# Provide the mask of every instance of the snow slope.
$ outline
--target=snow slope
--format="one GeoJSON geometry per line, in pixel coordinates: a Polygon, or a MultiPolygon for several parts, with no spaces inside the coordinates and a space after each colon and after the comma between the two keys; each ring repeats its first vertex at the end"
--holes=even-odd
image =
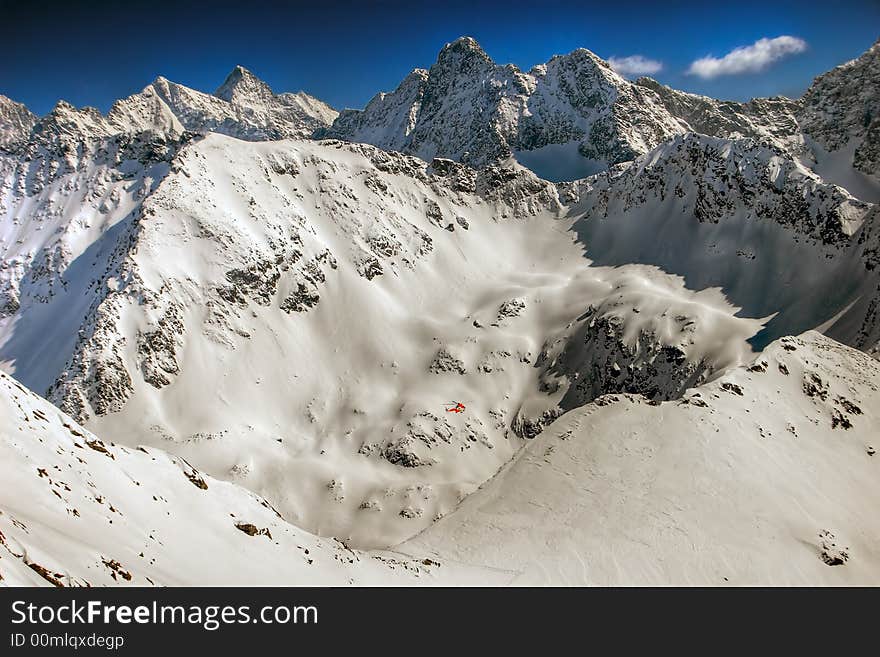
{"type": "Polygon", "coordinates": [[[669,399],[750,358],[751,348],[784,334],[825,325],[831,334],[870,350],[877,344],[876,272],[872,271],[872,207],[823,182],[784,154],[749,141],[685,136],[658,147],[629,167],[557,188],[515,164],[474,170],[446,159],[432,162],[345,142],[247,142],[213,133],[134,162],[108,150],[108,164],[62,168],[37,195],[12,191],[13,213],[24,219],[4,241],[17,257],[7,270],[7,318],[0,321],[0,358],[9,372],[99,434],[170,450],[217,478],[234,479],[263,496],[300,527],[366,547],[386,547],[408,538],[454,508],[558,415],[608,392],[642,393],[655,400],[669,399]],[[96,180],[128,166],[134,179],[111,175],[92,202],[79,197],[96,180]],[[467,414],[449,414],[447,403],[464,401],[467,414]],[[32,252],[57,259],[37,269],[32,252]],[[47,209],[49,232],[35,230],[47,209]],[[98,221],[70,220],[89,211],[98,221]],[[42,349],[48,335],[58,348],[42,349]]]}
{"type": "Polygon", "coordinates": [[[210,478],[182,460],[155,449],[129,449],[97,437],[4,374],[0,373],[0,570],[0,585],[94,586],[99,585],[421,585],[503,581],[503,573],[407,557],[401,554],[356,551],[333,539],[322,539],[286,523],[266,501],[239,486],[210,478]]]}
{"type": "MultiPolygon", "coordinates": [[[[496,472],[530,438],[576,399],[592,397],[594,390],[568,393],[568,378],[590,370],[630,366],[645,393],[662,400],[750,357],[748,341],[763,322],[743,316],[715,290],[695,292],[654,266],[590,267],[554,187],[519,167],[473,170],[446,160],[432,163],[355,144],[291,142],[251,144],[215,134],[184,147],[170,162],[170,171],[137,209],[116,224],[115,233],[72,262],[52,299],[20,297],[20,309],[5,324],[0,354],[17,377],[34,390],[49,390],[51,400],[100,435],[115,435],[128,444],[149,444],[183,456],[214,477],[233,479],[266,497],[288,518],[307,529],[370,547],[391,545],[423,529],[496,472]],[[58,313],[83,318],[66,351],[40,349],[46,335],[59,330],[58,313]],[[584,345],[582,330],[591,315],[622,338],[599,352],[584,345]],[[446,406],[463,400],[467,414],[449,414],[446,406]]],[[[608,376],[602,391],[626,385],[619,377],[608,376]]]]}
{"type": "Polygon", "coordinates": [[[754,362],[676,400],[655,406],[638,396],[608,395],[565,415],[526,447],[519,457],[451,514],[400,549],[518,572],[510,582],[519,585],[863,585],[880,584],[880,523],[874,506],[880,492],[876,451],[880,401],[880,364],[864,355],[813,332],[772,343],[754,362]]]}

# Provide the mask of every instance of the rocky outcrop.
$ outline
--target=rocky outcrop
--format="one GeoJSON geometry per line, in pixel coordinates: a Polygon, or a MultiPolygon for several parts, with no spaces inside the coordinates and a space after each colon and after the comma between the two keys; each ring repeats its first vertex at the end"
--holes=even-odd
{"type": "Polygon", "coordinates": [[[112,295],[98,305],[95,312],[80,331],[78,346],[66,368],[47,392],[47,398],[80,423],[85,422],[94,414],[99,416],[120,410],[133,392],[132,379],[123,356],[125,338],[118,334],[117,327],[123,302],[120,295],[112,295]]]}
{"type": "Polygon", "coordinates": [[[152,329],[138,332],[137,337],[137,350],[138,364],[144,381],[157,388],[161,388],[171,383],[170,377],[177,375],[180,371],[177,359],[177,352],[182,346],[185,327],[183,320],[183,310],[179,304],[171,304],[152,329]]]}
{"type": "MultiPolygon", "coordinates": [[[[545,389],[554,390],[560,373],[571,383],[558,405],[565,410],[580,407],[601,396],[613,393],[639,394],[657,402],[678,398],[687,389],[703,382],[712,371],[711,365],[698,357],[689,357],[687,340],[669,341],[650,328],[639,330],[635,337],[627,340],[625,336],[625,320],[619,315],[593,313],[584,320],[584,325],[566,346],[563,353],[551,362],[543,383],[545,389]]],[[[684,331],[696,331],[695,320],[681,315],[677,320],[684,331]]],[[[545,351],[537,362],[539,367],[546,364],[549,352],[545,351]]]]}
{"type": "Polygon", "coordinates": [[[835,68],[817,77],[804,95],[802,101],[803,105],[798,117],[803,130],[826,149],[833,151],[854,143],[853,166],[862,172],[880,177],[880,40],[858,58],[835,68]]]}

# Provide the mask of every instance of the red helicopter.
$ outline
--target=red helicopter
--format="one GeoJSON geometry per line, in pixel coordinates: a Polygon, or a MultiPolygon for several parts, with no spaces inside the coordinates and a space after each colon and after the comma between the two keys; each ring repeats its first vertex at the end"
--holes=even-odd
{"type": "Polygon", "coordinates": [[[445,409],[447,412],[460,413],[464,412],[466,408],[462,402],[448,402],[445,409]]]}

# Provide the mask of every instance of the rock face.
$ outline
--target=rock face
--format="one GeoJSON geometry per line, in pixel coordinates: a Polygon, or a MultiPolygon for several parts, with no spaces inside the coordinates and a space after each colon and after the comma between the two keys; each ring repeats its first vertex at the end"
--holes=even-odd
{"type": "MultiPolygon", "coordinates": [[[[600,315],[596,317],[590,316],[581,337],[582,341],[570,341],[562,357],[567,366],[562,372],[573,381],[559,405],[564,410],[580,407],[604,395],[614,393],[638,394],[657,402],[678,398],[684,391],[701,383],[712,373],[712,368],[702,360],[688,359],[687,342],[668,343],[651,330],[641,331],[630,345],[625,339],[625,323],[622,318],[612,315],[600,315]]],[[[680,315],[676,317],[684,332],[689,327],[694,330],[695,319],[680,315]]]]}
{"type": "Polygon", "coordinates": [[[653,91],[629,82],[615,73],[608,64],[586,49],[580,49],[524,73],[512,65],[496,65],[471,37],[464,37],[445,46],[429,71],[415,69],[393,93],[376,95],[363,111],[347,110],[322,135],[373,144],[388,149],[410,153],[427,160],[442,157],[478,166],[509,157],[515,151],[530,151],[554,144],[575,144],[582,157],[612,164],[630,160],[683,130],[677,121],[667,112],[653,91]]]}
{"type": "Polygon", "coordinates": [[[410,136],[415,127],[428,77],[428,71],[421,69],[415,69],[405,78],[393,93],[380,93],[374,96],[363,111],[348,109],[342,110],[331,126],[325,132],[319,132],[317,136],[333,136],[344,139],[372,144],[394,151],[406,152],[410,136]]]}
{"type": "Polygon", "coordinates": [[[25,106],[4,96],[0,95],[0,152],[7,150],[14,150],[26,140],[37,120],[36,116],[31,113],[25,106]]]}
{"type": "Polygon", "coordinates": [[[738,138],[745,137],[769,144],[781,150],[797,154],[804,152],[803,138],[797,121],[804,102],[783,97],[757,98],[745,103],[719,100],[675,90],[647,77],[636,79],[635,84],[655,92],[668,112],[675,117],[685,131],[726,138],[738,138]]]}
{"type": "Polygon", "coordinates": [[[700,222],[718,223],[742,211],[748,212],[758,220],[764,220],[788,227],[805,236],[827,245],[844,245],[849,243],[862,226],[871,206],[849,195],[844,189],[826,182],[781,150],[753,139],[721,139],[690,133],[671,140],[619,173],[604,174],[595,180],[591,192],[597,200],[597,209],[607,214],[609,206],[614,205],[625,211],[652,202],[678,198],[686,213],[691,213],[700,222]]]}
{"type": "Polygon", "coordinates": [[[828,150],[833,151],[854,143],[853,166],[863,172],[880,178],[880,40],[858,58],[817,77],[804,95],[798,119],[804,131],[828,150]]]}
{"type": "Polygon", "coordinates": [[[38,157],[41,146],[51,150],[73,153],[77,144],[102,139],[153,139],[169,142],[177,141],[185,131],[200,134],[217,132],[250,141],[308,137],[318,128],[329,126],[338,113],[322,102],[302,92],[274,94],[269,86],[241,66],[234,69],[214,95],[203,93],[159,77],[141,92],[117,101],[105,116],[93,108],[76,108],[61,100],[47,116],[37,119],[22,105],[0,96],[0,152],[25,149],[27,157],[38,157]]]}

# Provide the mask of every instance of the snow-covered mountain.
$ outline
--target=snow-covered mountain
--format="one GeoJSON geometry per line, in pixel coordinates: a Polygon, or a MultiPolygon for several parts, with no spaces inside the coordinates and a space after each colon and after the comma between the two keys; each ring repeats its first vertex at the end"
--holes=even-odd
{"type": "MultiPolygon", "coordinates": [[[[502,172],[451,170],[429,176],[425,162],[361,146],[273,143],[256,146],[216,134],[182,149],[171,162],[153,165],[139,182],[110,182],[105,194],[120,200],[104,213],[95,206],[93,220],[64,224],[60,216],[29,243],[12,233],[7,241],[24,252],[13,272],[17,311],[5,323],[2,361],[28,386],[45,392],[51,387],[53,400],[92,426],[143,413],[143,430],[123,432],[147,443],[178,443],[181,450],[199,449],[223,477],[237,473],[275,491],[304,524],[344,537],[353,516],[376,519],[359,523],[364,542],[385,522],[403,538],[430,521],[441,499],[446,510],[487,477],[511,454],[515,444],[503,436],[518,408],[512,404],[484,409],[450,424],[443,407],[450,397],[469,395],[453,376],[433,376],[429,368],[444,343],[462,331],[461,302],[449,303],[449,293],[506,269],[517,242],[526,247],[525,225],[505,232],[492,217],[527,216],[556,203],[554,188],[522,170],[502,181],[502,172]],[[471,468],[419,477],[416,491],[404,464],[416,463],[417,444],[432,448],[434,431],[445,435],[435,449],[464,462],[472,450],[484,453],[471,468]],[[512,246],[452,278],[449,274],[463,244],[477,245],[505,240],[512,246]],[[35,270],[25,265],[30,250],[68,260],[68,266],[35,270]],[[216,404],[203,404],[205,367],[214,368],[216,404]],[[402,406],[399,395],[418,384],[428,392],[430,403],[414,392],[412,406],[402,406]],[[408,324],[419,306],[439,326],[408,324]],[[152,190],[141,204],[133,195],[136,188],[152,190]],[[384,381],[388,389],[373,392],[367,381],[384,381]],[[39,348],[38,335],[56,345],[51,351],[39,348]],[[385,513],[359,509],[372,500],[385,513]],[[335,480],[345,485],[344,493],[327,487],[335,480]],[[390,336],[377,344],[370,336],[390,336]]],[[[87,212],[71,172],[45,191],[47,204],[87,212]]],[[[518,351],[529,347],[514,340],[499,358],[510,360],[511,376],[532,374],[518,351]]],[[[483,300],[489,316],[510,296],[483,300]]]]}
{"type": "MultiPolygon", "coordinates": [[[[829,431],[797,395],[816,399],[836,429],[864,442],[878,424],[868,407],[877,383],[876,364],[832,340],[876,356],[880,351],[880,184],[853,164],[854,143],[870,141],[856,126],[845,146],[803,131],[806,100],[768,99],[739,105],[676,92],[650,80],[626,81],[586,49],[524,72],[494,64],[472,39],[449,43],[430,71],[415,70],[393,94],[378,95],[363,112],[335,112],[305,95],[277,94],[244,69],[236,68],[213,96],[159,79],[142,92],[116,102],[107,114],[60,103],[44,118],[0,98],[0,367],[61,411],[0,378],[12,417],[3,424],[7,468],[36,501],[53,494],[32,460],[75,473],[63,508],[28,503],[15,494],[0,501],[17,521],[42,527],[31,535],[10,520],[2,529],[19,583],[49,577],[71,583],[119,581],[117,565],[132,574],[133,539],[113,530],[88,536],[115,516],[101,507],[77,525],[82,482],[106,480],[106,497],[136,500],[145,481],[161,482],[169,508],[161,526],[170,536],[195,513],[206,542],[265,541],[257,548],[194,566],[173,542],[154,555],[169,568],[138,567],[137,574],[162,583],[214,583],[206,570],[229,558],[241,574],[221,581],[269,581],[274,550],[300,545],[337,562],[342,550],[329,536],[360,550],[389,548],[427,531],[391,563],[360,552],[340,568],[283,571],[282,580],[376,582],[393,563],[403,581],[533,581],[527,542],[500,557],[483,544],[468,500],[534,476],[553,506],[572,482],[551,467],[530,468],[536,446],[577,435],[577,462],[595,446],[614,452],[618,425],[664,426],[645,454],[675,441],[684,458],[702,459],[709,481],[727,452],[701,451],[692,413],[708,413],[726,438],[753,421],[777,434],[776,402],[799,434],[810,435],[809,456],[793,461],[788,443],[775,453],[788,466],[767,474],[799,487],[821,455],[828,471],[871,466],[826,454],[829,431]],[[532,172],[561,160],[564,166],[603,170],[577,181],[551,183],[532,172]],[[109,451],[74,463],[79,433],[109,451]],[[271,534],[251,535],[225,520],[229,514],[271,534]],[[119,462],[130,460],[134,487],[119,483],[119,462]],[[761,359],[781,363],[772,376],[758,377],[761,359]],[[444,566],[452,561],[484,564],[496,570],[444,566]],[[581,430],[580,421],[595,416],[602,421],[581,430]],[[311,141],[312,133],[347,137],[311,141]]],[[[631,561],[631,577],[613,577],[604,565],[585,569],[585,582],[712,582],[708,568],[689,580],[677,564],[644,573],[631,561]]],[[[694,514],[672,514],[685,532],[716,507],[678,491],[694,514]]],[[[131,537],[148,537],[158,519],[113,503],[131,519],[131,537]]],[[[764,454],[752,440],[738,448],[734,475],[764,454]]],[[[866,560],[852,581],[877,577],[873,553],[849,542],[866,560]]],[[[778,582],[763,566],[737,570],[739,581],[778,582]]],[[[873,484],[861,478],[838,497],[874,495],[873,484]]],[[[858,107],[845,84],[830,105],[858,107]]],[[[852,523],[820,527],[853,536],[852,523]]],[[[784,506],[773,523],[799,516],[784,506]]],[[[825,504],[803,494],[797,504],[825,504]]],[[[634,474],[619,485],[643,486],[634,474]]],[[[805,560],[797,576],[815,574],[805,560]]],[[[662,512],[662,499],[644,513],[662,512]]]]}
{"type": "Polygon", "coordinates": [[[368,143],[429,159],[441,156],[477,166],[514,156],[541,176],[554,180],[572,180],[633,159],[676,135],[691,131],[723,138],[754,138],[814,163],[826,152],[845,151],[846,165],[877,178],[878,174],[876,117],[880,115],[877,79],[880,45],[876,44],[859,58],[817,78],[802,99],[758,98],[745,103],[718,100],[671,89],[646,76],[631,82],[618,75],[609,64],[584,48],[557,57],[524,73],[512,65],[496,65],[472,38],[464,37],[445,46],[430,70],[415,69],[394,92],[377,94],[363,110],[344,110],[330,128],[317,134],[368,143]]]}
{"type": "MultiPolygon", "coordinates": [[[[830,152],[841,152],[843,159],[840,165],[853,167],[856,171],[873,176],[875,181],[880,177],[880,118],[880,40],[858,58],[817,77],[802,97],[795,100],[783,97],[758,98],[745,103],[718,100],[674,90],[649,78],[639,78],[636,83],[656,92],[667,110],[678,119],[686,130],[717,137],[748,137],[767,142],[795,156],[805,156],[809,165],[814,165],[830,152]]],[[[835,172],[820,168],[819,172],[834,177],[835,172]]],[[[873,189],[871,195],[878,200],[877,190],[873,189]]],[[[840,184],[847,184],[842,178],[840,184]]]]}
{"type": "Polygon", "coordinates": [[[241,67],[236,67],[215,95],[205,94],[159,78],[141,92],[116,102],[105,116],[93,108],[77,108],[61,100],[46,117],[36,118],[24,106],[0,96],[0,193],[3,199],[4,221],[0,231],[0,319],[16,311],[23,288],[42,298],[51,298],[61,283],[58,275],[87,247],[136,209],[169,169],[168,164],[176,152],[195,136],[217,132],[249,141],[309,136],[318,127],[328,125],[337,114],[331,108],[303,93],[274,95],[267,85],[241,67]]]}
{"type": "MultiPolygon", "coordinates": [[[[654,93],[619,76],[608,64],[584,48],[556,58],[525,73],[512,65],[496,65],[472,38],[463,37],[445,46],[429,71],[415,69],[393,93],[376,95],[363,111],[345,110],[322,135],[367,143],[415,155],[427,160],[440,156],[477,166],[507,158],[517,151],[532,152],[533,161],[540,157],[538,151],[551,147],[568,147],[590,162],[612,164],[629,160],[684,130],[664,108],[654,93]]],[[[557,156],[552,148],[543,152],[549,158],[557,156]]]]}
{"type": "Polygon", "coordinates": [[[60,100],[49,114],[39,119],[23,106],[0,95],[0,152],[16,152],[22,150],[31,158],[37,157],[40,147],[48,149],[82,148],[91,141],[152,133],[170,141],[179,138],[184,131],[200,134],[215,132],[254,141],[309,137],[316,130],[330,125],[338,113],[326,104],[302,92],[274,94],[267,84],[242,67],[237,66],[213,95],[200,92],[170,81],[160,76],[142,91],[116,102],[105,116],[93,108],[77,108],[60,100]]]}
{"type": "Polygon", "coordinates": [[[804,151],[803,139],[797,119],[802,102],[784,97],[757,98],[744,103],[720,100],[676,90],[662,84],[648,77],[640,77],[634,83],[656,93],[665,108],[679,123],[684,130],[710,136],[729,138],[745,137],[767,142],[788,152],[799,153],[804,151]]]}
{"type": "Polygon", "coordinates": [[[337,112],[324,103],[302,92],[274,94],[267,84],[239,65],[229,75],[223,85],[212,95],[199,92],[159,77],[141,94],[154,94],[167,105],[186,130],[199,133],[216,132],[252,141],[308,137],[319,128],[328,126],[337,117],[337,112]]]}

